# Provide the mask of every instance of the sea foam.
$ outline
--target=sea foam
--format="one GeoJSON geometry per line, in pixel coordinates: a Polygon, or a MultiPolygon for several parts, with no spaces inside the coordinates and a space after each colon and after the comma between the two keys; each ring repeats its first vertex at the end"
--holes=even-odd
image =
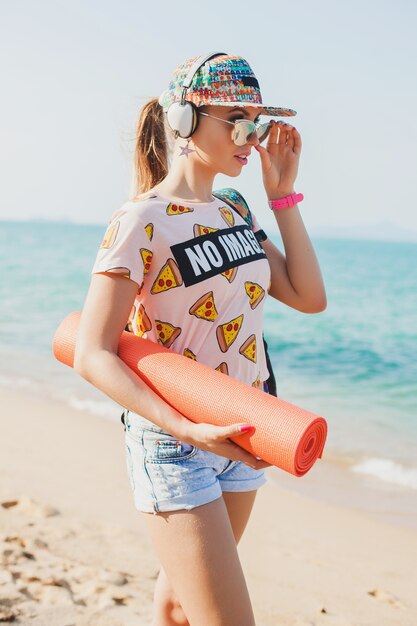
{"type": "Polygon", "coordinates": [[[366,460],[351,467],[352,472],[359,473],[373,476],[387,483],[399,485],[417,490],[417,468],[410,467],[406,467],[389,459],[379,458],[367,458],[366,460]]]}

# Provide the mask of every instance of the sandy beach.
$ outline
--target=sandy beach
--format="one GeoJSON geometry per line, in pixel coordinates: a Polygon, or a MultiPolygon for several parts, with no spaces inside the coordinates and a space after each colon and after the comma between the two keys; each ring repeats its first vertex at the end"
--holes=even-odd
{"type": "MultiPolygon", "coordinates": [[[[123,428],[120,423],[72,409],[63,403],[23,394],[2,391],[0,426],[0,542],[2,566],[0,570],[0,622],[32,626],[145,626],[151,623],[153,589],[159,569],[158,561],[145,531],[141,515],[134,507],[126,471],[123,428]]],[[[290,488],[292,477],[283,476],[282,485],[271,475],[277,468],[267,468],[268,483],[259,490],[250,521],[238,548],[258,626],[415,626],[417,622],[417,531],[382,521],[358,509],[333,505],[290,488]]],[[[309,472],[317,492],[319,472],[323,471],[326,454],[309,472]]]]}

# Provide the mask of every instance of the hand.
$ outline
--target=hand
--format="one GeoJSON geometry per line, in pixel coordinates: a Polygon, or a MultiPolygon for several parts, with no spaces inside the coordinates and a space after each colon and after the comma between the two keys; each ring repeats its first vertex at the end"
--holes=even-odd
{"type": "Polygon", "coordinates": [[[272,127],[268,137],[268,141],[265,149],[260,145],[254,146],[260,155],[262,168],[263,181],[266,193],[269,200],[275,199],[289,195],[294,192],[294,184],[297,176],[302,143],[300,133],[292,126],[284,122],[278,122],[272,121],[272,127]],[[277,143],[278,132],[279,138],[277,143]]]}
{"type": "Polygon", "coordinates": [[[236,461],[242,461],[247,465],[255,469],[262,469],[273,465],[257,458],[228,438],[252,432],[248,431],[241,432],[239,427],[244,424],[236,424],[229,426],[218,426],[206,423],[192,423],[188,436],[182,439],[188,443],[199,448],[236,461]]]}

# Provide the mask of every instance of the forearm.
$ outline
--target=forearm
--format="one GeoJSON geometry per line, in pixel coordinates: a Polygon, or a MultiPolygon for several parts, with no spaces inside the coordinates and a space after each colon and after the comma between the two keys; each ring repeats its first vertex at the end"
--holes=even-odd
{"type": "Polygon", "coordinates": [[[285,251],[287,272],[290,281],[298,296],[314,307],[322,303],[325,307],[326,297],[325,289],[318,261],[312,244],[303,222],[300,212],[297,204],[287,209],[274,211],[275,218],[280,231],[285,251]]]}
{"type": "Polygon", "coordinates": [[[192,422],[186,418],[163,400],[149,387],[114,353],[106,350],[102,350],[91,353],[88,357],[81,358],[76,367],[76,371],[89,382],[102,391],[120,405],[143,416],[179,439],[186,440],[192,426],[192,422]]]}

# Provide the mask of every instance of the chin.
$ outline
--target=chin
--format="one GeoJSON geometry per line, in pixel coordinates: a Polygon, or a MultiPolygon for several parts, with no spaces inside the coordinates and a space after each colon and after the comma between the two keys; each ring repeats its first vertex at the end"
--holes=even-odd
{"type": "Polygon", "coordinates": [[[219,173],[225,175],[229,177],[236,177],[240,176],[242,170],[240,169],[229,167],[231,168],[225,168],[219,171],[219,173]]]}

